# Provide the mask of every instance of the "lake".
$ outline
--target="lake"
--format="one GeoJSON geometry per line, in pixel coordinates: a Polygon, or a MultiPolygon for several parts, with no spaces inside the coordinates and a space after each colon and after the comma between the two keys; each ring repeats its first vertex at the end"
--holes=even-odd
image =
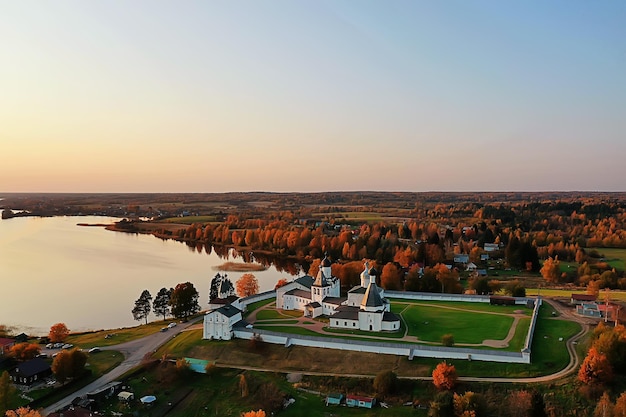
{"type": "MultiPolygon", "coordinates": [[[[228,259],[221,258],[215,253],[199,252],[183,243],[172,240],[165,241],[151,236],[108,231],[101,227],[76,226],[78,223],[109,224],[120,219],[91,216],[73,217],[24,217],[0,220],[0,323],[34,335],[47,334],[51,325],[63,321],[71,331],[110,329],[137,325],[131,314],[135,301],[146,288],[155,297],[161,287],[171,288],[182,282],[191,282],[199,292],[199,302],[202,309],[207,307],[210,282],[217,272],[215,268],[227,261],[242,261],[233,250],[228,259]]],[[[271,267],[264,271],[252,272],[258,279],[261,291],[270,290],[280,278],[293,279],[290,274],[271,267]]],[[[243,272],[227,272],[234,285],[243,272]]],[[[151,314],[149,321],[159,319],[151,314]]]]}

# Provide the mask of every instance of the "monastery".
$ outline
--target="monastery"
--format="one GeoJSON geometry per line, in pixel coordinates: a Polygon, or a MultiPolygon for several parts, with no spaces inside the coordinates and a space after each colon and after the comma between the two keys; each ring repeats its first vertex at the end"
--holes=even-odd
{"type": "Polygon", "coordinates": [[[400,329],[400,317],[390,311],[390,304],[384,297],[384,290],[376,285],[377,271],[366,262],[364,270],[360,276],[361,284],[348,291],[347,297],[340,297],[340,283],[338,278],[333,276],[331,272],[331,262],[326,256],[321,262],[319,271],[315,279],[310,276],[303,276],[276,290],[276,309],[293,310],[302,310],[305,317],[314,318],[323,315],[329,317],[330,328],[355,329],[366,331],[395,331],[400,329]]]}

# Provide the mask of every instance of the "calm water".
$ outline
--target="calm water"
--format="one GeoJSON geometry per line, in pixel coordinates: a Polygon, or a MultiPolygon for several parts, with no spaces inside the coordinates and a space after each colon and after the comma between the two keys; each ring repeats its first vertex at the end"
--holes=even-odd
{"type": "MultiPolygon", "coordinates": [[[[83,217],[17,218],[0,221],[0,324],[18,327],[22,331],[33,334],[46,334],[53,323],[63,322],[73,331],[105,329],[138,325],[131,313],[135,301],[145,288],[154,296],[162,286],[170,288],[181,282],[192,282],[199,293],[200,308],[206,308],[210,281],[217,272],[214,268],[227,261],[215,254],[199,253],[176,241],[163,241],[149,235],[137,235],[108,231],[100,227],[80,227],[76,223],[111,223],[119,219],[84,216],[83,217]]],[[[262,291],[272,289],[279,278],[292,278],[289,274],[272,268],[255,273],[262,291]]],[[[234,283],[243,273],[229,272],[229,277],[234,283]]],[[[152,313],[149,320],[157,319],[152,313]]]]}

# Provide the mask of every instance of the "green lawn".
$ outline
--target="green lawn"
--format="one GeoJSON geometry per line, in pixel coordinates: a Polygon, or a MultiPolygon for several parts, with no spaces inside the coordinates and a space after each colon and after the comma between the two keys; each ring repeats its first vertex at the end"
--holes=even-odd
{"type": "Polygon", "coordinates": [[[135,327],[109,330],[103,330],[92,332],[70,334],[66,340],[66,343],[70,343],[83,349],[98,346],[98,347],[115,345],[144,337],[158,332],[163,327],[176,319],[171,320],[152,322],[145,325],[140,325],[135,327]],[[105,337],[110,334],[110,337],[105,337]]]}
{"type": "Polygon", "coordinates": [[[413,305],[405,309],[402,314],[408,326],[408,334],[417,337],[422,341],[435,342],[440,342],[443,335],[452,333],[456,344],[468,343],[475,344],[480,344],[486,339],[502,340],[506,337],[514,319],[508,316],[468,312],[470,311],[451,310],[434,305],[428,306],[413,305]]]}
{"type": "MultiPolygon", "coordinates": [[[[289,325],[294,325],[298,323],[298,320],[288,319],[282,318],[284,319],[278,319],[274,320],[270,319],[264,320],[257,320],[255,323],[255,327],[257,327],[257,325],[278,324],[289,325]]],[[[308,324],[314,324],[309,322],[308,324]]]]}
{"type": "Polygon", "coordinates": [[[604,256],[604,258],[609,265],[614,268],[622,271],[626,270],[626,249],[622,248],[588,248],[588,250],[595,250],[604,256]]]}
{"type": "Polygon", "coordinates": [[[266,305],[268,305],[275,302],[275,298],[271,298],[269,299],[263,300],[247,305],[245,314],[243,315],[245,316],[249,315],[249,314],[257,309],[266,305]]]}
{"type": "Polygon", "coordinates": [[[425,301],[417,300],[395,299],[390,299],[392,306],[392,310],[395,312],[399,311],[397,306],[402,306],[400,310],[407,305],[417,305],[415,304],[439,307],[449,307],[455,309],[469,310],[479,312],[486,312],[510,314],[520,310],[529,315],[532,313],[532,310],[520,305],[509,306],[497,305],[492,305],[488,303],[463,302],[441,301],[425,301]]]}
{"type": "Polygon", "coordinates": [[[266,309],[258,311],[256,316],[257,320],[267,320],[282,319],[286,319],[296,317],[300,317],[304,314],[300,311],[293,310],[289,311],[280,311],[273,309],[266,309]]]}

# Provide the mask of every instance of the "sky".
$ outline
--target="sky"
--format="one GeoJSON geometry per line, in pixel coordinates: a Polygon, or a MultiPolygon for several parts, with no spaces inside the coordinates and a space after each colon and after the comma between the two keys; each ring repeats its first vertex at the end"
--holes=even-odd
{"type": "Polygon", "coordinates": [[[97,0],[33,1],[0,0],[0,192],[211,192],[250,191],[303,192],[371,190],[398,191],[626,191],[626,2],[620,0],[504,1],[231,0],[227,1],[97,0]]]}

